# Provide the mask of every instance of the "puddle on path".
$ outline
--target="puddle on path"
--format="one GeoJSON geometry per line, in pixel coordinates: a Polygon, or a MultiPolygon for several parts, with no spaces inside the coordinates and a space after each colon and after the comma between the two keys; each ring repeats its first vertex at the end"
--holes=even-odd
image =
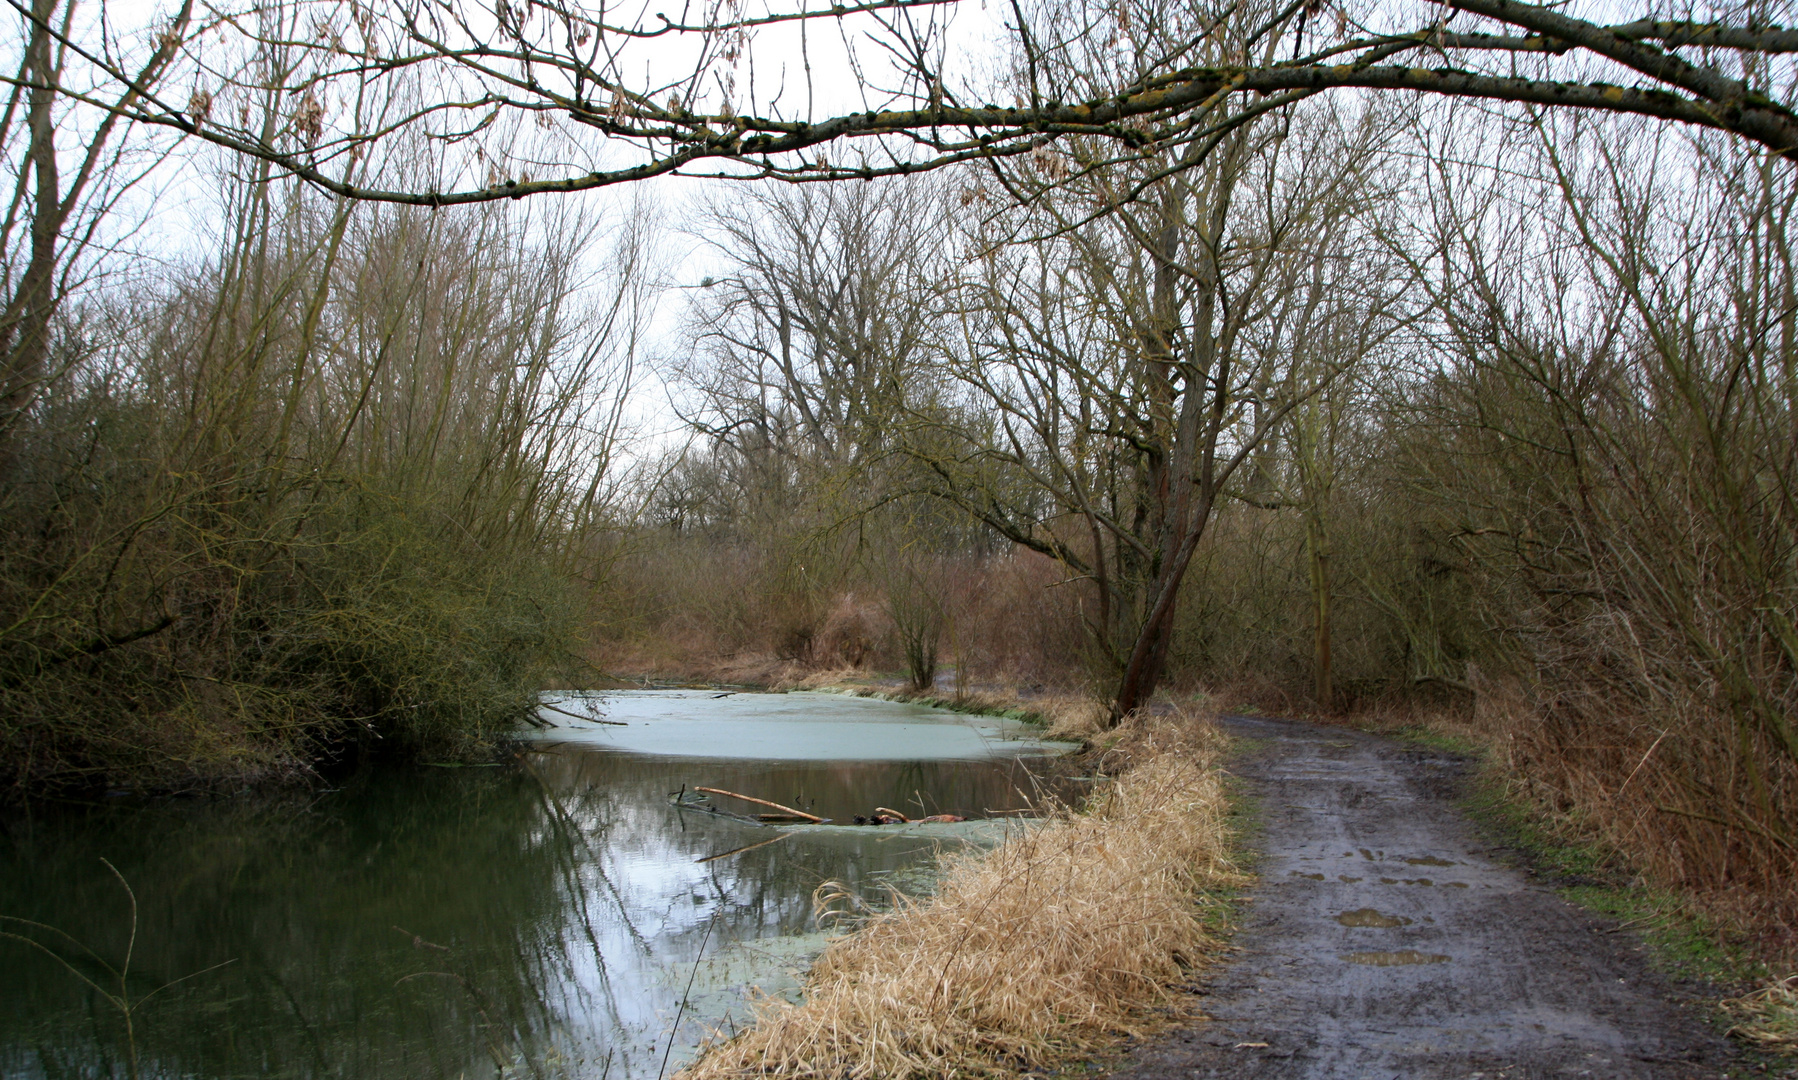
{"type": "Polygon", "coordinates": [[[1439,867],[1445,867],[1458,865],[1456,862],[1433,856],[1426,856],[1415,858],[1406,858],[1406,862],[1411,865],[1419,865],[1439,867]]]}
{"type": "Polygon", "coordinates": [[[1450,957],[1441,954],[1425,953],[1408,949],[1393,951],[1367,951],[1344,954],[1339,958],[1347,962],[1375,966],[1397,966],[1440,963],[1449,961],[1450,957]]]}
{"type": "Polygon", "coordinates": [[[1384,914],[1372,908],[1363,908],[1345,912],[1336,916],[1336,921],[1347,927],[1368,928],[1393,928],[1411,925],[1412,920],[1406,917],[1384,914]]]}

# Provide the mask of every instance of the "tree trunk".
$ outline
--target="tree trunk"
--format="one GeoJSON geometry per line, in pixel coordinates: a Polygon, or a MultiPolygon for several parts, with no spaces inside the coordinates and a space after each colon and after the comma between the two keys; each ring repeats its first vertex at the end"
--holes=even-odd
{"type": "Polygon", "coordinates": [[[1161,574],[1157,577],[1150,608],[1133,645],[1111,708],[1113,725],[1149,703],[1164,673],[1171,640],[1178,593],[1186,571],[1208,524],[1213,499],[1207,497],[1201,499],[1186,528],[1168,535],[1179,538],[1179,543],[1166,556],[1161,574]]]}
{"type": "Polygon", "coordinates": [[[1306,525],[1310,567],[1310,579],[1314,611],[1314,663],[1315,693],[1320,708],[1326,711],[1333,709],[1331,602],[1330,558],[1321,515],[1313,508],[1307,510],[1306,525]]]}
{"type": "Polygon", "coordinates": [[[56,304],[55,281],[57,246],[66,211],[61,199],[53,113],[56,72],[54,42],[49,23],[55,15],[56,0],[34,0],[24,68],[30,87],[27,102],[27,166],[35,183],[31,215],[30,256],[0,319],[0,380],[0,439],[6,438],[35,397],[42,380],[49,344],[49,328],[56,304]]]}

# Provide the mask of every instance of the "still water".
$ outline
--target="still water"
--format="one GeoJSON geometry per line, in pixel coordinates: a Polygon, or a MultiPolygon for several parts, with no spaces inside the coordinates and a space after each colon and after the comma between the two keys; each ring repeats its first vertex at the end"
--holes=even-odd
{"type": "Polygon", "coordinates": [[[823,881],[843,881],[868,896],[924,887],[935,852],[994,839],[1034,797],[1036,773],[1053,748],[1022,738],[1016,724],[837,695],[636,691],[548,698],[550,722],[516,766],[372,770],[337,789],[246,799],[113,803],[0,822],[0,927],[45,946],[0,937],[0,1075],[10,1077],[518,1077],[647,1078],[674,1071],[707,1031],[729,1031],[748,1015],[748,987],[788,994],[824,939],[812,920],[811,893],[823,881]],[[668,794],[700,784],[744,793],[845,822],[882,804],[911,814],[953,812],[987,821],[954,826],[780,828],[676,808],[668,794]],[[135,941],[130,895],[102,861],[115,867],[136,898],[135,941]]]}

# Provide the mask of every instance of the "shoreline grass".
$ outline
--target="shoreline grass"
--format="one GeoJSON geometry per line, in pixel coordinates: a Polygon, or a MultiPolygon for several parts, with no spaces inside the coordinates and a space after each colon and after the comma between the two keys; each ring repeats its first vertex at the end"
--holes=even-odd
{"type": "Polygon", "coordinates": [[[1230,811],[1219,763],[1228,741],[1203,715],[1184,713],[1134,722],[1095,765],[1116,777],[1078,811],[1068,808],[986,853],[947,856],[935,895],[867,919],[857,931],[833,943],[814,964],[799,1005],[771,998],[758,1003],[754,1026],[711,1046],[679,1075],[687,1080],[769,1076],[853,1080],[964,1076],[1015,1077],[1165,1026],[1181,985],[1217,952],[1229,900],[1216,894],[1244,881],[1230,858],[1230,811]]]}

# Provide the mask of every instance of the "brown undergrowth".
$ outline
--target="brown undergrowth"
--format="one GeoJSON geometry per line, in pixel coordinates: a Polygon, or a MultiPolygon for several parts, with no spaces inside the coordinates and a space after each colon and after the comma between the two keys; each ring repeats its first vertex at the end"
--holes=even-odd
{"type": "MultiPolygon", "coordinates": [[[[1094,766],[1115,775],[1082,809],[1063,808],[1039,826],[1019,833],[988,853],[947,857],[936,895],[926,900],[899,899],[895,911],[874,916],[824,951],[812,969],[801,1004],[774,999],[761,1001],[754,1026],[710,1048],[681,1075],[689,1080],[742,1077],[879,1078],[1018,1076],[1074,1054],[1090,1052],[1121,1036],[1146,1033],[1166,1024],[1179,986],[1219,948],[1205,918],[1213,891],[1241,880],[1228,858],[1227,809],[1218,761],[1225,740],[1205,716],[1184,713],[1129,725],[1094,766]]],[[[818,893],[828,908],[831,888],[818,893]]]]}

